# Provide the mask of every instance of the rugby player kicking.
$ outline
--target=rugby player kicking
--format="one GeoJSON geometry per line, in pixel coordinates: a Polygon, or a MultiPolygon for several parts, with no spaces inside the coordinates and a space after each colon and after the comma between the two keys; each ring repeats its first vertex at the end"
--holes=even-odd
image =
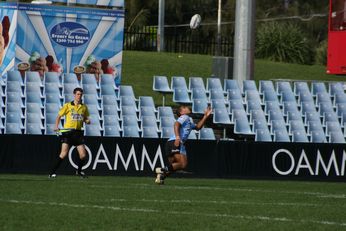
{"type": "Polygon", "coordinates": [[[164,179],[172,173],[181,170],[185,169],[188,163],[187,155],[185,145],[184,145],[192,129],[199,130],[201,129],[212,112],[211,108],[208,107],[205,111],[203,118],[195,125],[193,121],[189,115],[191,112],[190,108],[186,106],[180,106],[178,109],[178,118],[174,125],[174,134],[167,142],[165,148],[166,155],[169,163],[167,167],[161,168],[161,167],[154,169],[157,175],[155,183],[160,184],[164,184],[164,179]]]}
{"type": "Polygon", "coordinates": [[[86,150],[84,144],[84,135],[82,130],[84,122],[87,124],[90,124],[89,113],[87,106],[82,103],[83,88],[75,88],[73,91],[74,97],[74,101],[64,104],[60,110],[56,119],[54,131],[62,133],[60,134],[61,141],[61,151],[54,165],[49,174],[49,178],[56,178],[56,172],[60,165],[63,160],[67,155],[71,146],[76,146],[79,155],[78,168],[75,174],[83,178],[87,177],[85,173],[82,170],[82,166],[84,165],[84,161],[86,154],[86,150]],[[63,130],[59,130],[60,119],[65,115],[65,122],[63,130]]]}

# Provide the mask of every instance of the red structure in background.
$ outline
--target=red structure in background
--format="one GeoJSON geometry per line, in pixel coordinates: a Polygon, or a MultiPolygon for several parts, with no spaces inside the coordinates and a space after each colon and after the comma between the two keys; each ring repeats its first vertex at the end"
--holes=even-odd
{"type": "Polygon", "coordinates": [[[327,73],[329,74],[346,75],[346,0],[330,0],[329,22],[328,39],[328,47],[327,68],[327,73]]]}

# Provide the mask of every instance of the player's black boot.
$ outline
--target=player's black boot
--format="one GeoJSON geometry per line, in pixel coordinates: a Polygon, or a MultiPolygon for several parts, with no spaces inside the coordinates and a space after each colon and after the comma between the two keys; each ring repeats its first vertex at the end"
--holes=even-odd
{"type": "Polygon", "coordinates": [[[82,171],[76,171],[76,175],[81,177],[82,178],[88,178],[88,176],[82,171]]]}

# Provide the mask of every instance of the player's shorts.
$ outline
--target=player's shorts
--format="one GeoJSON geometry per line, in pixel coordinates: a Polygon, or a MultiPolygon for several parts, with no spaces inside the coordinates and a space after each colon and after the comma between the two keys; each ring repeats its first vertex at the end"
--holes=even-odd
{"type": "Polygon", "coordinates": [[[84,132],[81,130],[70,130],[72,131],[62,132],[60,138],[61,136],[61,143],[66,143],[70,145],[71,146],[77,146],[82,145],[85,143],[84,138],[84,132]]]}
{"type": "Polygon", "coordinates": [[[178,147],[174,145],[174,140],[170,140],[172,141],[167,141],[165,148],[166,157],[167,156],[173,156],[174,154],[178,154],[187,155],[186,150],[186,148],[184,144],[180,144],[178,147]]]}

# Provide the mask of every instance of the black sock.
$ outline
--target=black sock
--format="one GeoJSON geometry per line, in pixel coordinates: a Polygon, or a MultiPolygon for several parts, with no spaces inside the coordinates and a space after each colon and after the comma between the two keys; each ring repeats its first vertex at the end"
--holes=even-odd
{"type": "Polygon", "coordinates": [[[82,170],[82,168],[84,164],[84,159],[79,159],[78,166],[78,172],[79,174],[82,170]]]}
{"type": "Polygon", "coordinates": [[[61,163],[62,163],[63,159],[59,158],[61,157],[59,155],[58,158],[56,160],[55,164],[54,164],[52,169],[51,170],[50,175],[55,174],[61,163]]]}
{"type": "Polygon", "coordinates": [[[169,173],[170,172],[174,172],[174,170],[172,164],[170,164],[167,166],[166,167],[169,173]]]}

